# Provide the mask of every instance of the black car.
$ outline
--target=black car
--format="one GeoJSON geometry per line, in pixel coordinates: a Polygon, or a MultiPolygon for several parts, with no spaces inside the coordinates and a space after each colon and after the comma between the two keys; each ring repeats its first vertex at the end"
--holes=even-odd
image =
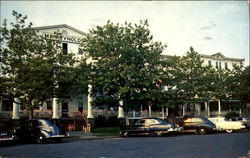
{"type": "Polygon", "coordinates": [[[216,126],[210,121],[204,117],[198,116],[187,116],[189,117],[184,117],[183,122],[181,125],[184,129],[184,132],[194,132],[199,134],[203,134],[210,133],[216,131],[216,126]]]}
{"type": "Polygon", "coordinates": [[[120,133],[121,136],[140,135],[142,135],[157,134],[158,136],[162,136],[164,134],[171,133],[175,133],[183,131],[181,130],[183,129],[176,124],[167,122],[166,121],[159,118],[142,118],[144,119],[139,119],[136,123],[129,126],[125,126],[124,128],[121,128],[120,133]]]}
{"type": "Polygon", "coordinates": [[[43,143],[49,140],[51,140],[55,142],[59,142],[64,138],[66,138],[66,134],[57,126],[50,121],[49,120],[41,119],[31,119],[33,120],[28,120],[23,123],[22,123],[20,128],[17,132],[17,135],[22,142],[27,142],[34,141],[38,143],[43,143]]]}
{"type": "Polygon", "coordinates": [[[1,123],[0,124],[0,144],[15,142],[19,139],[16,137],[16,130],[8,128],[8,127],[1,123]]]}

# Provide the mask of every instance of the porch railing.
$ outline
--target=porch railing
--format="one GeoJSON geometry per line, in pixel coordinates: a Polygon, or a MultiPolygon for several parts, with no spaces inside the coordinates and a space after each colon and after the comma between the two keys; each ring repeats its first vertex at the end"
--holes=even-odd
{"type": "MultiPolygon", "coordinates": [[[[93,110],[93,116],[96,117],[100,116],[103,117],[115,117],[119,114],[118,113],[117,111],[105,110],[93,110]]],[[[87,110],[83,110],[82,112],[77,111],[75,112],[62,112],[61,118],[62,117],[83,118],[87,118],[87,110]]],[[[129,111],[128,114],[129,118],[134,118],[149,117],[149,112],[146,110],[142,111],[129,111]]],[[[52,116],[52,111],[34,111],[33,113],[33,117],[36,118],[51,118],[52,116]]],[[[3,119],[8,119],[12,118],[12,111],[0,111],[0,119],[5,118],[3,119]]],[[[164,113],[161,111],[152,111],[151,114],[152,117],[159,117],[163,118],[167,117],[166,113],[164,113]]],[[[200,114],[196,113],[198,112],[187,111],[186,110],[185,115],[199,115],[207,117],[208,117],[208,112],[204,111],[201,111],[200,114]]],[[[28,116],[28,111],[23,111],[25,110],[21,111],[20,112],[20,118],[27,118],[28,116]]],[[[219,113],[216,111],[210,111],[210,116],[218,116],[219,113]]],[[[229,111],[221,111],[221,115],[223,116],[229,111]]],[[[236,111],[234,112],[238,112],[240,111],[236,111]]]]}

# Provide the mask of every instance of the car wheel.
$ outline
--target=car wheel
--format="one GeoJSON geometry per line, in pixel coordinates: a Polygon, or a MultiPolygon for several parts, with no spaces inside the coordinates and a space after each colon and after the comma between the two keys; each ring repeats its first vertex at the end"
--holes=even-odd
{"type": "Polygon", "coordinates": [[[129,136],[129,132],[128,131],[124,131],[122,134],[122,136],[127,137],[129,136]]]}
{"type": "Polygon", "coordinates": [[[204,135],[205,133],[206,135],[206,129],[202,127],[198,129],[198,134],[204,135]]]}
{"type": "Polygon", "coordinates": [[[36,138],[36,142],[39,144],[41,144],[45,142],[45,138],[44,135],[40,134],[38,134],[36,138]]]}
{"type": "Polygon", "coordinates": [[[228,133],[232,133],[233,131],[233,129],[227,129],[226,132],[228,133]]]}
{"type": "Polygon", "coordinates": [[[158,137],[164,136],[163,135],[163,133],[162,132],[158,132],[156,133],[158,137]]]}

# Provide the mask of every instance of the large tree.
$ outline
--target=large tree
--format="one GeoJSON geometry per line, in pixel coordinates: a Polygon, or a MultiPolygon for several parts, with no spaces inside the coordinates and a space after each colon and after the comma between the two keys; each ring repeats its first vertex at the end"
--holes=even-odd
{"type": "Polygon", "coordinates": [[[184,103],[190,101],[206,99],[208,96],[209,98],[208,93],[209,91],[208,86],[211,85],[211,77],[208,72],[209,72],[209,67],[203,66],[202,62],[203,63],[198,54],[191,46],[190,48],[186,55],[182,57],[173,57],[168,60],[169,70],[169,75],[168,83],[169,91],[171,98],[177,102],[182,103],[184,103]]]}
{"type": "Polygon", "coordinates": [[[229,72],[231,73],[230,74],[227,80],[227,83],[228,99],[235,99],[240,101],[240,105],[243,110],[243,114],[247,114],[246,113],[247,108],[246,107],[247,103],[250,103],[250,86],[249,82],[250,76],[250,66],[245,67],[244,69],[242,65],[240,66],[235,66],[233,70],[229,72]]]}
{"type": "MultiPolygon", "coordinates": [[[[69,82],[73,79],[71,73],[73,68],[74,62],[72,54],[66,54],[62,50],[60,40],[55,40],[47,39],[37,34],[39,33],[32,28],[32,23],[27,25],[25,22],[28,17],[13,11],[13,16],[15,17],[15,21],[8,24],[6,18],[1,29],[1,46],[0,63],[1,67],[0,88],[0,96],[11,100],[14,102],[14,98],[19,98],[22,106],[28,108],[30,112],[29,117],[32,118],[32,109],[37,105],[42,105],[44,101],[55,96],[59,97],[63,97],[68,94],[61,88],[69,88],[69,82]]],[[[58,32],[54,34],[55,38],[59,37],[60,35],[58,32]]]]}
{"type": "Polygon", "coordinates": [[[164,46],[159,42],[154,42],[149,30],[147,21],[142,21],[138,24],[133,25],[130,23],[125,23],[125,25],[115,24],[108,21],[106,25],[102,26],[98,26],[90,31],[90,36],[87,37],[83,47],[93,61],[92,64],[92,71],[89,80],[93,86],[93,93],[95,96],[95,103],[118,105],[118,100],[123,100],[125,109],[128,109],[134,105],[139,106],[142,104],[146,104],[150,101],[155,101],[159,98],[156,97],[161,93],[161,89],[156,86],[156,83],[160,81],[160,73],[162,68],[161,63],[161,54],[164,48],[164,46]]]}

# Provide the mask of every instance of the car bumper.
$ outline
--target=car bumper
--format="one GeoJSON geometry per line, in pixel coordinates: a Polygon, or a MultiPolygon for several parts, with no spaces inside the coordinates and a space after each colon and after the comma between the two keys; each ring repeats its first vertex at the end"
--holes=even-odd
{"type": "Polygon", "coordinates": [[[17,141],[19,139],[17,137],[13,136],[11,137],[0,137],[0,142],[4,142],[13,141],[17,141]]]}
{"type": "Polygon", "coordinates": [[[170,132],[180,132],[184,131],[184,128],[182,127],[178,127],[174,128],[171,128],[167,131],[170,132]]]}
{"type": "Polygon", "coordinates": [[[184,130],[184,128],[182,127],[178,127],[174,129],[176,132],[183,132],[184,130]]]}
{"type": "Polygon", "coordinates": [[[14,140],[14,137],[7,137],[5,138],[0,138],[0,142],[5,141],[10,141],[14,140]]]}
{"type": "Polygon", "coordinates": [[[68,136],[64,135],[54,135],[50,136],[50,138],[66,138],[68,136]]]}

